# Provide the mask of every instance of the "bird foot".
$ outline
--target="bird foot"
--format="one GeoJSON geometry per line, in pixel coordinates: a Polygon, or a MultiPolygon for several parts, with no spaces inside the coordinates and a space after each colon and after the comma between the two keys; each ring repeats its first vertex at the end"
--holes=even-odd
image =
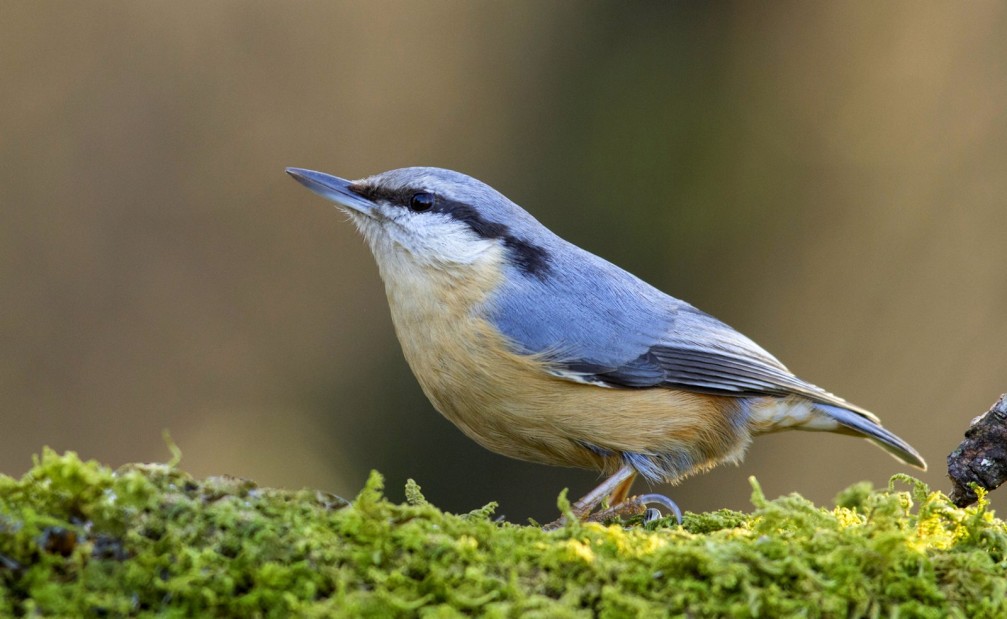
{"type": "MultiPolygon", "coordinates": [[[[602,522],[616,518],[626,518],[645,514],[645,521],[649,522],[660,515],[654,516],[651,512],[658,511],[648,509],[648,505],[653,504],[661,506],[674,515],[680,525],[682,521],[682,512],[672,500],[660,494],[647,494],[626,498],[637,473],[630,465],[625,465],[570,507],[571,515],[579,521],[602,522]],[[607,500],[615,505],[594,511],[607,500]]],[[[544,530],[552,530],[565,526],[568,517],[564,516],[544,526],[544,530]]]]}
{"type": "Polygon", "coordinates": [[[626,518],[643,515],[648,522],[660,518],[660,511],[648,507],[648,505],[659,505],[675,516],[678,523],[682,524],[683,518],[680,508],[668,497],[658,494],[648,494],[631,497],[618,504],[588,515],[582,520],[592,522],[604,522],[617,518],[626,518]]]}
{"type": "MultiPolygon", "coordinates": [[[[584,522],[594,522],[603,523],[617,518],[622,519],[643,515],[645,522],[650,522],[661,517],[661,512],[657,509],[648,507],[648,505],[657,505],[662,507],[673,515],[680,525],[683,520],[682,512],[679,507],[668,497],[658,494],[645,494],[631,497],[617,504],[592,513],[579,513],[575,510],[573,514],[575,518],[584,522]]],[[[553,530],[564,526],[569,520],[564,516],[544,526],[544,530],[553,530]]]]}

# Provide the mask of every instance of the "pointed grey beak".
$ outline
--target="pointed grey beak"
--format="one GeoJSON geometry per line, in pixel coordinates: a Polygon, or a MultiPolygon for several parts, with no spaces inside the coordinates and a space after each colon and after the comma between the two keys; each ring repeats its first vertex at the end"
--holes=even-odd
{"type": "Polygon", "coordinates": [[[324,173],[299,168],[287,167],[286,172],[297,181],[315,193],[339,205],[369,216],[374,203],[352,191],[350,181],[324,173]]]}

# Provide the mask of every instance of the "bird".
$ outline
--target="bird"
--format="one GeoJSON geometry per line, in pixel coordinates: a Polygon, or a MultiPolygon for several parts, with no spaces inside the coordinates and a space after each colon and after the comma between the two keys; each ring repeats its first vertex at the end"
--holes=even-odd
{"type": "Polygon", "coordinates": [[[293,166],[285,171],[302,185],[341,208],[366,241],[383,280],[394,328],[405,358],[421,388],[436,410],[477,443],[498,454],[529,462],[597,470],[608,477],[571,507],[574,518],[601,520],[603,515],[637,513],[646,505],[662,505],[681,521],[681,510],[666,496],[651,494],[628,496],[637,476],[652,483],[673,483],[722,463],[739,463],[754,436],[785,430],[826,431],[868,439],[908,465],[926,470],[926,462],[915,448],[882,426],[876,415],[802,379],[755,342],[714,317],[655,288],[629,272],[558,236],[519,206],[487,184],[459,172],[435,167],[406,167],[352,180],[293,166]]]}

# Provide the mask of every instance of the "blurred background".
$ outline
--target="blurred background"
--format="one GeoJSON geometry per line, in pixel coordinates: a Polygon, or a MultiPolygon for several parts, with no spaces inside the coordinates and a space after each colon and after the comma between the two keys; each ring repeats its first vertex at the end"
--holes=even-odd
{"type": "MultiPolygon", "coordinates": [[[[400,354],[373,259],[343,215],[284,175],[284,166],[308,167],[352,178],[410,164],[457,168],[498,188],[558,233],[727,322],[759,342],[801,376],[878,413],[888,427],[918,447],[932,466],[922,479],[947,492],[945,457],[959,442],[968,423],[1007,390],[1007,11],[1001,3],[738,3],[458,2],[3,2],[0,17],[0,472],[20,476],[45,444],[113,464],[170,459],[161,431],[168,430],[183,452],[182,467],[196,475],[232,474],[277,487],[314,487],[353,497],[372,468],[387,475],[389,495],[398,500],[409,476],[442,508],[464,512],[496,499],[509,520],[551,519],[562,487],[578,496],[596,484],[596,473],[508,461],[471,443],[428,405],[400,354]]],[[[749,508],[749,475],[756,475],[770,497],[796,491],[822,503],[859,479],[883,486],[894,472],[911,472],[867,442],[839,436],[792,432],[756,439],[742,467],[725,466],[665,490],[686,509],[749,508]]]]}

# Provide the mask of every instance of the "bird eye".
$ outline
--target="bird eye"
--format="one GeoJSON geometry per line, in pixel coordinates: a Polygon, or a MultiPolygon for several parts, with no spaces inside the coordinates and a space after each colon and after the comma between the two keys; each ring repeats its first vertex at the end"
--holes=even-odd
{"type": "Polygon", "coordinates": [[[413,212],[423,212],[428,210],[433,207],[435,200],[434,194],[422,192],[413,195],[410,200],[409,207],[413,212]]]}

